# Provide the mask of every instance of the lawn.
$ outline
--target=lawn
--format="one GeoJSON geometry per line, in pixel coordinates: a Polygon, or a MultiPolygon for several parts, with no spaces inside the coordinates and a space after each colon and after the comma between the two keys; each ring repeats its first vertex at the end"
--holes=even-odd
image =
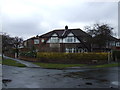
{"type": "Polygon", "coordinates": [[[110,67],[114,67],[120,65],[120,63],[104,64],[100,65],[94,65],[90,66],[85,64],[55,64],[49,63],[45,63],[35,62],[37,63],[33,63],[39,66],[44,68],[55,69],[62,69],[70,67],[84,67],[84,66],[88,68],[101,68],[110,67]]]}
{"type": "Polygon", "coordinates": [[[0,60],[0,64],[2,64],[2,60],[0,60]]]}
{"type": "Polygon", "coordinates": [[[39,66],[44,68],[57,69],[63,69],[69,67],[82,67],[87,65],[83,64],[57,64],[47,63],[43,63],[35,62],[37,63],[33,63],[39,66]]]}
{"type": "MultiPolygon", "coordinates": [[[[48,63],[34,62],[32,63],[35,64],[39,66],[44,68],[55,69],[62,69],[70,67],[85,67],[83,66],[90,68],[100,68],[111,67],[120,66],[120,63],[112,63],[108,64],[96,65],[90,65],[90,66],[86,64],[58,64],[48,63]]],[[[4,65],[14,66],[21,67],[27,67],[25,65],[13,60],[9,59],[3,59],[5,60],[0,60],[0,64],[1,63],[4,65]]]]}
{"type": "Polygon", "coordinates": [[[100,68],[111,67],[120,66],[120,63],[113,63],[109,64],[97,65],[89,66],[92,68],[100,68]]]}
{"type": "Polygon", "coordinates": [[[9,59],[4,59],[2,62],[3,65],[13,66],[22,67],[27,67],[25,65],[13,60],[9,59]]]}

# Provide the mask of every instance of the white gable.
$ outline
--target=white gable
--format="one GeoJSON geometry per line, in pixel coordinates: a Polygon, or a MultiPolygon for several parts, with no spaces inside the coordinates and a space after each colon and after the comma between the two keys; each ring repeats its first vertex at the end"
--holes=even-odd
{"type": "Polygon", "coordinates": [[[77,38],[77,36],[76,38],[72,32],[68,34],[67,37],[66,37],[62,39],[61,39],[56,36],[59,36],[55,33],[51,36],[52,37],[48,39],[47,43],[81,43],[77,38]]]}
{"type": "Polygon", "coordinates": [[[52,36],[58,36],[55,32],[52,36]]]}
{"type": "Polygon", "coordinates": [[[72,33],[70,33],[66,36],[74,36],[74,34],[72,33]]]}

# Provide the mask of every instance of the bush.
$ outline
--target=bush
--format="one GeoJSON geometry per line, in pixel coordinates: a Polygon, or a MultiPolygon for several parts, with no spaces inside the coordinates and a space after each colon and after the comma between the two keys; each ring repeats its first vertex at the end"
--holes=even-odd
{"type": "Polygon", "coordinates": [[[108,53],[42,53],[38,52],[37,54],[37,58],[42,62],[53,62],[57,63],[55,62],[60,63],[91,63],[93,59],[94,60],[97,60],[101,62],[106,62],[108,58],[108,53]]]}
{"type": "Polygon", "coordinates": [[[22,52],[21,51],[20,56],[27,57],[29,57],[36,58],[37,54],[36,52],[22,52]]]}

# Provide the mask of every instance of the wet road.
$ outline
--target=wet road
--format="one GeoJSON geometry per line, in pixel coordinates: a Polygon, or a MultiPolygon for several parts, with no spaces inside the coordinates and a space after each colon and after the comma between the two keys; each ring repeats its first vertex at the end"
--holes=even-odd
{"type": "Polygon", "coordinates": [[[4,64],[3,69],[3,79],[9,79],[12,81],[4,83],[2,84],[4,88],[111,88],[109,87],[117,88],[118,86],[118,71],[120,68],[116,67],[100,69],[90,69],[72,70],[60,70],[50,69],[32,68],[27,68],[29,67],[22,68],[10,66],[5,66],[4,64]]]}

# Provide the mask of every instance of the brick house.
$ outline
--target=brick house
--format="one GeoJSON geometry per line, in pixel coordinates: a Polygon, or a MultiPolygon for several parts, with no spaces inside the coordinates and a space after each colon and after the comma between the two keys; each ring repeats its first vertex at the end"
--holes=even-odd
{"type": "MultiPolygon", "coordinates": [[[[25,40],[23,44],[24,48],[33,48],[33,47],[37,50],[35,51],[44,52],[59,52],[74,53],[85,52],[89,52],[93,50],[94,51],[98,49],[100,49],[94,45],[91,45],[90,39],[93,38],[90,35],[78,28],[79,29],[68,29],[68,26],[65,26],[65,29],[59,29],[51,31],[40,36],[33,37],[29,39],[25,40]]],[[[103,48],[107,48],[105,49],[109,50],[113,47],[120,46],[120,40],[112,36],[109,36],[110,39],[111,40],[106,43],[106,47],[103,48]]]]}

